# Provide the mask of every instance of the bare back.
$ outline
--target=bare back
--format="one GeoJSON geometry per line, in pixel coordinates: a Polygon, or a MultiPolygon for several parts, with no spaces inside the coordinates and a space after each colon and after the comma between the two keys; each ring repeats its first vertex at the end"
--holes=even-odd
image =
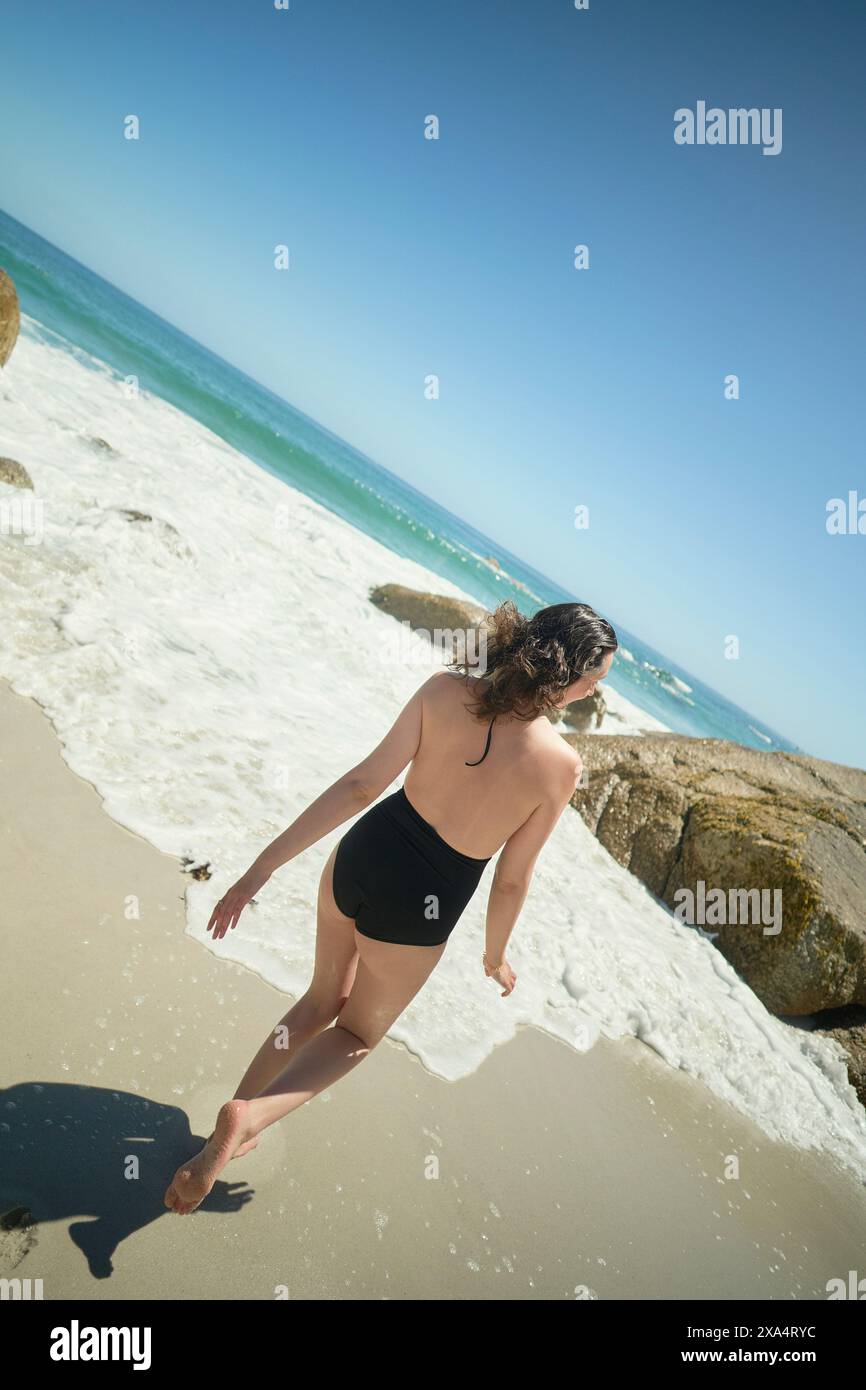
{"type": "Polygon", "coordinates": [[[494,855],[532,817],[537,852],[574,789],[576,772],[574,753],[543,715],[529,722],[499,715],[493,724],[489,750],[476,767],[466,765],[483,757],[490,721],[480,722],[472,712],[472,686],[478,677],[465,678],[444,672],[424,686],[421,741],[404,778],[405,793],[416,809],[453,848],[478,859],[494,855]]]}

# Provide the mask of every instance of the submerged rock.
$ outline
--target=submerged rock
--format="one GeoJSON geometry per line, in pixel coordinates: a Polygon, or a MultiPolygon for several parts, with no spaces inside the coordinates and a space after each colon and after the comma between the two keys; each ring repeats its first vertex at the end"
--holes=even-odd
{"type": "Polygon", "coordinates": [[[132,523],[144,523],[159,529],[165,534],[180,539],[177,529],[174,525],[160,518],[155,518],[150,514],[135,509],[125,508],[109,508],[108,510],[116,513],[132,523]]]}
{"type": "Polygon", "coordinates": [[[198,881],[207,881],[212,877],[210,861],[199,863],[185,855],[181,862],[182,866],[182,871],[190,874],[192,878],[198,881]]]}
{"type": "Polygon", "coordinates": [[[572,802],[605,848],[673,910],[683,903],[682,889],[694,895],[695,902],[719,888],[724,896],[720,921],[708,909],[702,925],[716,935],[716,945],[772,1012],[797,1015],[866,1002],[866,772],[787,752],[765,752],[720,740],[661,734],[637,739],[627,736],[596,737],[562,735],[580,752],[587,770],[586,785],[577,789],[572,802]],[[778,902],[778,923],[771,918],[778,902]]]}
{"type": "Polygon", "coordinates": [[[33,483],[26,469],[19,463],[13,459],[2,457],[0,461],[0,481],[19,488],[33,490],[33,483]]]}

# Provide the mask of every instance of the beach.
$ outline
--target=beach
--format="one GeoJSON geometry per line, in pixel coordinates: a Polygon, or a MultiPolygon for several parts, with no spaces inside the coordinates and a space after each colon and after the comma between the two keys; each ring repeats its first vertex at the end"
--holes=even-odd
{"type": "MultiPolygon", "coordinates": [[[[373,519],[364,530],[259,465],[175,405],[147,392],[129,395],[117,373],[27,320],[5,374],[0,453],[24,460],[41,510],[41,532],[3,535],[0,551],[0,676],[47,711],[70,769],[95,787],[111,820],[209,877],[184,877],[186,931],[205,952],[214,948],[206,926],[215,902],[263,848],[331,783],[369,754],[434,667],[429,641],[372,605],[370,591],[387,581],[464,600],[474,594],[377,538],[373,519]]],[[[436,1076],[451,1082],[468,1077],[523,1028],[533,1025],[584,1053],[602,1039],[637,1038],[668,1064],[700,1080],[774,1139],[829,1151],[866,1178],[866,1113],[855,1099],[839,1044],[787,1026],[769,1013],[705,935],[677,922],[576,816],[561,817],[539,859],[509,955],[523,985],[504,1011],[478,970],[491,861],[438,970],[390,1031],[436,1076]]],[[[307,986],[315,938],[315,906],[320,868],[344,829],[339,828],[273,878],[243,928],[220,942],[219,961],[243,966],[294,998],[307,986]]],[[[617,691],[614,730],[639,732],[653,721],[617,691]]],[[[2,502],[32,494],[1,483],[2,502]]]]}
{"type": "MultiPolygon", "coordinates": [[[[180,1221],[162,1205],[174,1169],[198,1150],[260,1045],[309,983],[315,951],[317,882],[342,825],[277,872],[231,934],[215,944],[205,929],[215,902],[269,841],[377,744],[437,662],[428,641],[371,601],[385,584],[421,597],[493,607],[507,595],[547,603],[562,596],[514,556],[490,562],[491,541],[193,344],[155,329],[143,310],[92,277],[83,281],[123,339],[130,364],[150,334],[161,390],[130,390],[120,370],[27,315],[4,375],[0,441],[0,780],[5,941],[0,1275],[41,1280],[45,1298],[440,1299],[818,1299],[856,1267],[866,1228],[866,1114],[848,1078],[846,1053],[809,1018],[776,1018],[705,933],[677,919],[568,807],[544,847],[507,952],[519,985],[506,1001],[480,968],[490,862],[434,973],[373,1054],[341,1081],[264,1134],[256,1151],[231,1163],[200,1210],[180,1221]]],[[[782,749],[743,713],[628,634],[598,732],[644,742],[669,729],[782,749]]],[[[603,763],[604,738],[586,741],[587,774],[603,763]]]]}
{"type": "MultiPolygon", "coordinates": [[[[706,1086],[633,1037],[600,1038],[585,1052],[527,1025],[456,1082],[433,1074],[400,1042],[387,1038],[356,1070],[263,1135],[257,1151],[230,1164],[198,1213],[179,1219],[162,1207],[162,1194],[177,1164],[197,1150],[258,1046],[293,1000],[249,969],[202,947],[185,930],[184,894],[191,881],[177,860],[108,818],[93,787],[70,771],[44,711],[0,682],[0,876],[4,885],[2,1208],[29,1212],[0,1239],[0,1275],[43,1280],[44,1298],[228,1299],[825,1299],[827,1282],[858,1268],[866,1227],[866,1198],[860,1178],[828,1152],[777,1141],[706,1086]]],[[[532,983],[525,973],[511,999],[493,1001],[504,1015],[532,983]]],[[[317,845],[306,856],[320,868],[325,852],[317,845]]]]}

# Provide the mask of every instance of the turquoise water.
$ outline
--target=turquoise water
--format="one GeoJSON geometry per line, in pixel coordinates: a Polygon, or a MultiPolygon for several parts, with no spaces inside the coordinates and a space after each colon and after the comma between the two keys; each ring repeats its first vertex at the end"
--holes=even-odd
{"type": "MultiPolygon", "coordinates": [[[[0,210],[0,265],[14,280],[23,310],[83,360],[95,355],[124,375],[137,374],[141,388],[167,399],[272,474],[282,478],[381,543],[453,582],[490,608],[508,596],[528,615],[545,605],[583,597],[567,591],[383,467],[379,465],[0,210]],[[484,558],[493,556],[501,566],[498,576],[484,558]]],[[[618,657],[608,683],[677,733],[726,738],[755,748],[799,751],[796,746],[629,632],[614,613],[602,610],[614,625],[622,645],[635,657],[631,662],[618,657]],[[674,676],[691,689],[675,692],[674,676]]]]}

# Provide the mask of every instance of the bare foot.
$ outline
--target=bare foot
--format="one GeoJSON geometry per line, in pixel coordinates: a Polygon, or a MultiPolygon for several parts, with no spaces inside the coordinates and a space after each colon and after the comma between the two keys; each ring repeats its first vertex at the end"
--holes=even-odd
{"type": "Polygon", "coordinates": [[[245,1138],[245,1124],[248,1102],[241,1100],[230,1100],[221,1107],[213,1133],[199,1153],[178,1168],[164,1196],[165,1206],[179,1214],[188,1214],[196,1209],[211,1190],[219,1174],[233,1156],[248,1142],[245,1138]]]}
{"type": "MultiPolygon", "coordinates": [[[[258,1145],[260,1135],[255,1137],[244,1143],[236,1150],[232,1156],[233,1159],[241,1157],[253,1149],[258,1145]]],[[[213,1133],[212,1133],[206,1142],[213,1138],[213,1133]]]]}

